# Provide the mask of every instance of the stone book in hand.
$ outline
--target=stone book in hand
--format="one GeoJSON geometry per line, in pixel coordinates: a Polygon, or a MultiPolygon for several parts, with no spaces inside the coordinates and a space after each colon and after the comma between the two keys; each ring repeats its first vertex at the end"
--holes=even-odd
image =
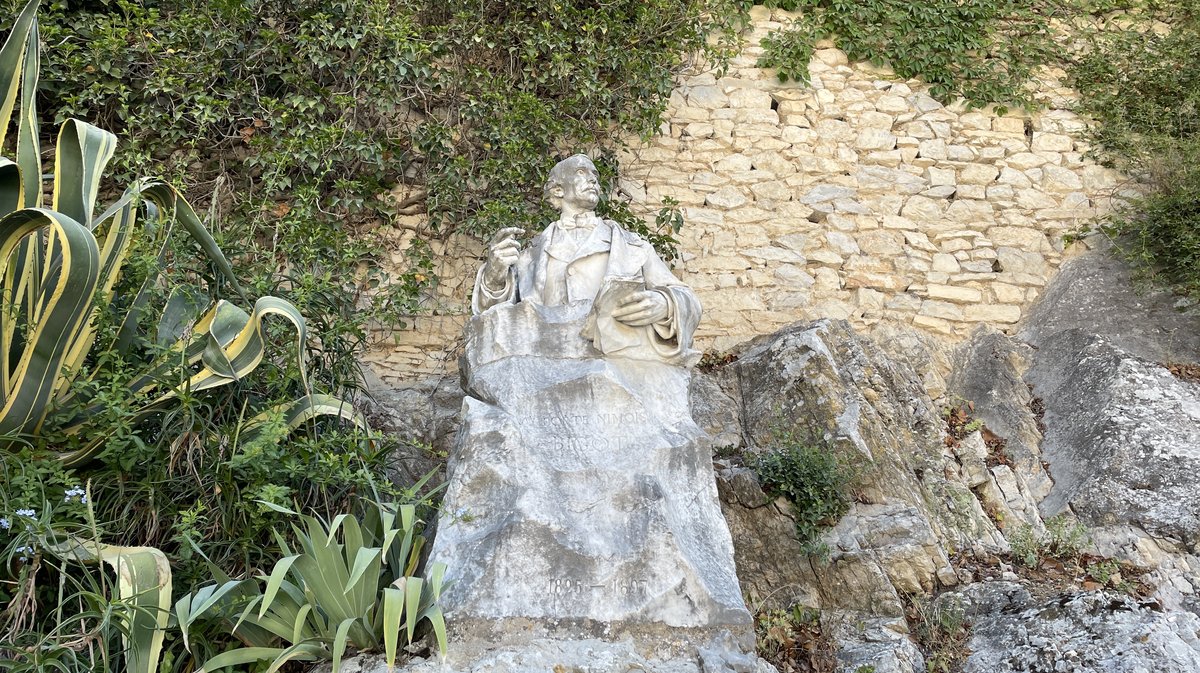
{"type": "Polygon", "coordinates": [[[644,281],[631,278],[607,278],[604,282],[597,296],[582,333],[585,338],[591,339],[596,349],[605,355],[641,345],[645,339],[642,328],[629,326],[615,319],[612,314],[630,295],[647,289],[644,281]]]}

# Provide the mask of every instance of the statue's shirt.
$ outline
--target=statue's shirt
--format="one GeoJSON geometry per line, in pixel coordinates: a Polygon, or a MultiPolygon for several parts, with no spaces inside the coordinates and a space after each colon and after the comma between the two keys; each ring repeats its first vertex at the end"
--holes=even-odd
{"type": "Polygon", "coordinates": [[[550,239],[545,249],[546,257],[541,303],[548,306],[559,305],[582,299],[594,299],[603,279],[613,232],[610,225],[594,215],[589,214],[576,219],[581,221],[568,228],[562,221],[556,222],[549,230],[550,239]],[[591,263],[584,258],[601,254],[605,259],[598,259],[591,263]]]}

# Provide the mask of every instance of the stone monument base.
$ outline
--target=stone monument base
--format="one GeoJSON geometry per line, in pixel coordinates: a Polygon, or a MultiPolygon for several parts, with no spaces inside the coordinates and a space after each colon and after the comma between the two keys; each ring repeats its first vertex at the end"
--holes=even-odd
{"type": "MultiPolygon", "coordinates": [[[[719,638],[685,656],[638,652],[630,641],[538,639],[512,646],[505,645],[484,651],[466,651],[455,647],[445,658],[415,659],[389,672],[382,655],[365,655],[344,661],[340,673],[552,673],[558,671],[580,673],[779,673],[774,667],[755,656],[738,653],[719,638]]],[[[330,666],[326,664],[318,668],[319,673],[329,673],[330,666]]]]}
{"type": "Polygon", "coordinates": [[[708,438],[692,420],[688,404],[689,370],[659,361],[601,357],[581,336],[587,305],[547,307],[523,303],[495,307],[471,320],[462,368],[465,391],[462,428],[448,467],[448,484],[431,557],[447,565],[443,606],[456,641],[511,644],[514,638],[532,641],[539,638],[631,640],[640,648],[696,651],[722,632],[752,647],[752,621],[741,596],[735,572],[731,539],[718,503],[708,438]]]}
{"type": "Polygon", "coordinates": [[[640,656],[665,660],[695,658],[700,649],[714,647],[716,643],[729,652],[754,652],[755,642],[752,630],[739,628],[701,627],[672,627],[661,624],[641,622],[602,622],[584,619],[534,619],[509,617],[502,619],[458,618],[448,623],[448,638],[454,651],[464,660],[475,660],[487,652],[499,649],[528,647],[542,641],[599,641],[625,644],[629,650],[640,656]]]}

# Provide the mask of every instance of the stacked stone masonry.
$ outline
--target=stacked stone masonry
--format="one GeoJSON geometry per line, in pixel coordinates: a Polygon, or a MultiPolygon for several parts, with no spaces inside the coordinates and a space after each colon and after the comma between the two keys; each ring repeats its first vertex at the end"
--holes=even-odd
{"type": "MultiPolygon", "coordinates": [[[[1063,236],[1093,221],[1129,188],[1125,177],[1088,159],[1083,120],[1069,110],[1074,96],[1050,71],[1036,84],[1043,108],[1029,116],[943,105],[928,95],[928,86],[916,80],[900,81],[888,69],[848,62],[845,52],[820,43],[810,65],[811,82],[780,82],[773,70],[757,68],[762,38],[786,26],[793,14],[755,7],[743,50],[721,77],[709,71],[684,78],[672,95],[661,134],[623,156],[621,190],[651,214],[670,196],[683,207],[682,264],[675,270],[702,298],[706,316],[697,335],[699,347],[722,349],[801,319],[843,318],[862,329],[883,321],[908,325],[956,340],[981,323],[1011,330],[1070,251],[1063,236]]],[[[451,314],[425,326],[443,334],[401,335],[384,369],[444,370],[462,323],[470,275],[458,268],[449,284],[451,314]]]]}

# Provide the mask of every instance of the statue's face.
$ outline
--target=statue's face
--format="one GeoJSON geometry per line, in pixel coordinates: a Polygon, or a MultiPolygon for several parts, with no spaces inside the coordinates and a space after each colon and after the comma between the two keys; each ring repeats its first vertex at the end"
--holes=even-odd
{"type": "Polygon", "coordinates": [[[560,177],[563,192],[562,199],[564,204],[580,210],[591,210],[597,206],[600,196],[600,188],[598,172],[590,160],[581,157],[566,162],[563,173],[560,177]]]}

